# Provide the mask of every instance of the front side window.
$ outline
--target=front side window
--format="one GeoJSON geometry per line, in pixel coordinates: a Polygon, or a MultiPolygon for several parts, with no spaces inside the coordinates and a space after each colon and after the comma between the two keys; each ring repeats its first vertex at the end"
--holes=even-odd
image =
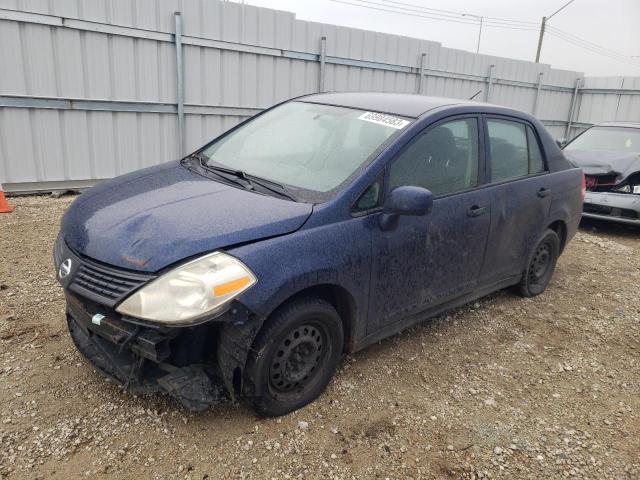
{"type": "Polygon", "coordinates": [[[363,166],[367,160],[385,141],[408,125],[410,121],[398,117],[348,108],[300,102],[289,102],[263,114],[217,141],[201,153],[208,158],[207,165],[229,168],[287,186],[318,193],[326,193],[339,186],[363,166]]]}
{"type": "Polygon", "coordinates": [[[531,174],[542,173],[545,169],[544,162],[537,138],[531,127],[522,123],[508,120],[488,119],[487,125],[489,140],[491,181],[496,182],[525,176],[531,174]]]}
{"type": "Polygon", "coordinates": [[[465,118],[440,124],[420,135],[409,144],[392,163],[389,175],[390,189],[406,185],[423,187],[429,190],[435,195],[443,195],[457,192],[476,186],[478,181],[478,127],[476,118],[465,118]]]}

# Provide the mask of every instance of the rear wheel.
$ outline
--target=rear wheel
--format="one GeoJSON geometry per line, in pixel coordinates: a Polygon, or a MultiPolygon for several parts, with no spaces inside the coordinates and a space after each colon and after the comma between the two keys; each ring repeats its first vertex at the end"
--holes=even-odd
{"type": "Polygon", "coordinates": [[[535,247],[523,276],[518,286],[520,294],[525,297],[531,297],[539,295],[545,290],[553,275],[560,250],[560,241],[558,236],[555,231],[548,229],[543,235],[535,247]]]}
{"type": "Polygon", "coordinates": [[[286,414],[303,406],[317,398],[332,378],[341,356],[344,336],[341,319],[333,306],[324,300],[317,298],[303,298],[284,305],[275,312],[258,334],[245,369],[244,395],[247,400],[260,415],[275,416],[286,414]]]}

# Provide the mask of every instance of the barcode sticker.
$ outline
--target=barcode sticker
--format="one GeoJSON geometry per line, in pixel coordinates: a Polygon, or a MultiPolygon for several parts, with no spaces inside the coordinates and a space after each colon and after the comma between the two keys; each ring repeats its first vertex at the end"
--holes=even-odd
{"type": "Polygon", "coordinates": [[[374,112],[366,112],[359,116],[358,119],[381,125],[382,125],[396,129],[401,129],[408,125],[410,122],[397,117],[380,113],[374,112]]]}

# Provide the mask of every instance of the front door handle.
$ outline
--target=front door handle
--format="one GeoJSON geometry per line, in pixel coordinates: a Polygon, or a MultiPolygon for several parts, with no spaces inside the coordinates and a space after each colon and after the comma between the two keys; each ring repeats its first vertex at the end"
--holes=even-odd
{"type": "Polygon", "coordinates": [[[538,190],[537,195],[541,198],[543,198],[547,196],[551,193],[551,190],[543,187],[538,190]]]}
{"type": "Polygon", "coordinates": [[[473,205],[467,212],[468,217],[476,217],[481,215],[485,213],[486,209],[486,207],[485,206],[481,207],[477,205],[473,205]]]}

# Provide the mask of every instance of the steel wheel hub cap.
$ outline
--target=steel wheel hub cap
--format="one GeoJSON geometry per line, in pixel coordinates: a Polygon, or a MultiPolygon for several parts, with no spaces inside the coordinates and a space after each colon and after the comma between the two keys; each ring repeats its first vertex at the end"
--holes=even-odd
{"type": "Polygon", "coordinates": [[[536,283],[543,278],[549,268],[551,256],[551,251],[549,246],[546,242],[538,247],[531,262],[529,272],[530,280],[534,283],[536,283]]]}
{"type": "Polygon", "coordinates": [[[273,388],[280,391],[286,392],[306,385],[322,359],[323,337],[318,328],[311,325],[303,325],[291,331],[279,345],[273,358],[270,370],[270,382],[273,388]]]}

